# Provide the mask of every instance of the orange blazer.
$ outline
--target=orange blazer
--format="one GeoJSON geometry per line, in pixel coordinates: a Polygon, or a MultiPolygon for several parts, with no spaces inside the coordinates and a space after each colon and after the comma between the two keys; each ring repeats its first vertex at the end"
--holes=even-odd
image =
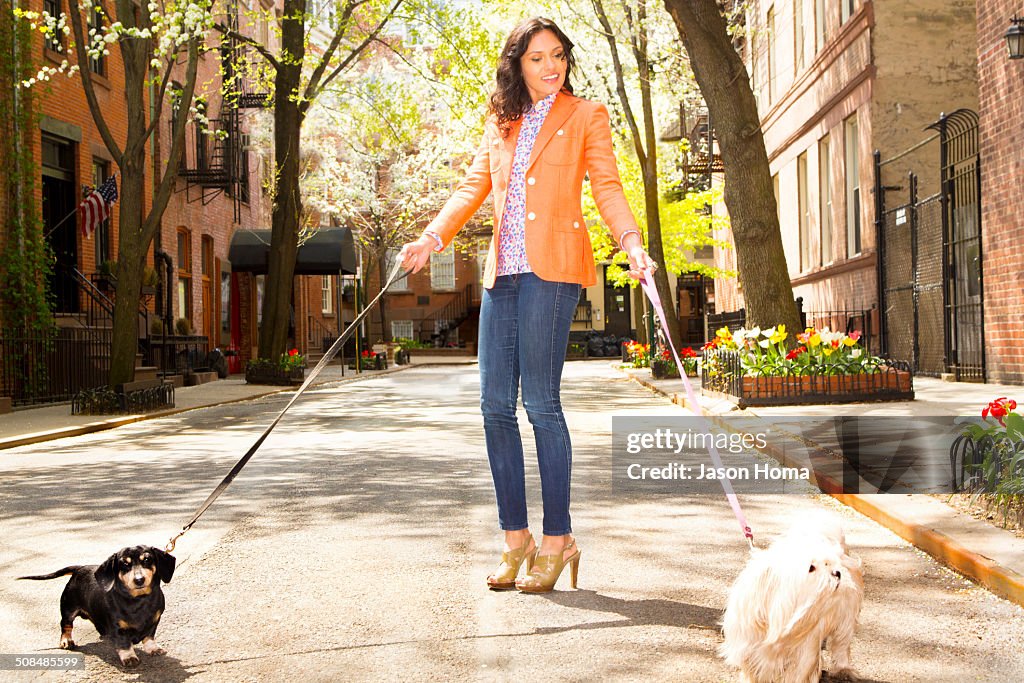
{"type": "MultiPolygon", "coordinates": [[[[578,283],[586,287],[597,283],[593,252],[581,208],[582,182],[588,174],[599,211],[617,242],[625,231],[637,229],[637,224],[624,195],[613,151],[608,112],[604,105],[578,98],[562,90],[557,96],[537,136],[526,172],[525,236],[527,259],[534,273],[544,280],[578,283]]],[[[488,119],[482,142],[466,176],[426,230],[439,234],[445,247],[478,210],[490,193],[494,194],[494,229],[484,275],[484,287],[493,288],[496,275],[496,248],[504,210],[508,183],[521,121],[515,122],[506,138],[502,138],[495,121],[488,119]]]]}

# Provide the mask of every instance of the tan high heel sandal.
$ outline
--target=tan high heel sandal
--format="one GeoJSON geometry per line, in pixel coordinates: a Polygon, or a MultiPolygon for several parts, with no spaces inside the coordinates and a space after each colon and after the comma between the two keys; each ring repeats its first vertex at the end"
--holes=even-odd
{"type": "Polygon", "coordinates": [[[503,552],[499,569],[487,577],[487,584],[491,590],[512,590],[516,588],[516,581],[520,568],[525,560],[528,572],[532,570],[537,551],[533,536],[529,535],[522,546],[514,550],[503,552]]]}
{"type": "Polygon", "coordinates": [[[578,549],[566,559],[564,555],[565,551],[575,547],[575,538],[557,554],[537,556],[533,568],[524,579],[515,582],[515,587],[522,592],[535,593],[543,593],[552,591],[562,571],[566,565],[570,565],[571,588],[577,588],[578,570],[581,553],[578,549]]]}

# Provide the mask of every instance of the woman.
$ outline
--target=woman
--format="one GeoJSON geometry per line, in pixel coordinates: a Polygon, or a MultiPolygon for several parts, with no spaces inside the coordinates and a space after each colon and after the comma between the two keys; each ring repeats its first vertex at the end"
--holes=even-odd
{"type": "Polygon", "coordinates": [[[499,569],[486,579],[492,590],[551,591],[565,566],[570,565],[574,588],[581,554],[573,539],[569,512],[571,445],[560,401],[560,382],[571,324],[582,287],[596,284],[594,259],[580,204],[583,180],[588,174],[599,210],[630,262],[632,277],[655,267],[643,247],[640,233],[623,192],[613,153],[608,113],[605,106],[574,97],[570,78],[574,65],[572,43],[551,20],[533,17],[512,30],[502,51],[483,139],[466,177],[419,239],[402,247],[402,266],[417,273],[427,262],[431,252],[443,250],[493,191],[496,230],[485,267],[478,346],[485,438],[505,545],[499,569]],[[516,415],[520,380],[527,416],[533,427],[542,484],[543,536],[538,549],[527,520],[523,450],[516,415]],[[528,576],[516,580],[522,563],[527,565],[528,576]]]}

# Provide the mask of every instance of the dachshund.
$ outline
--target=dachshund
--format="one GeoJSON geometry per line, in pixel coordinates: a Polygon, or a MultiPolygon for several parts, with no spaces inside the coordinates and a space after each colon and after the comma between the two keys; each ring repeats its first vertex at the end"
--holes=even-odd
{"type": "Polygon", "coordinates": [[[148,546],[124,547],[99,565],[69,566],[47,575],[18,577],[29,580],[48,580],[71,574],[71,578],[63,591],[60,602],[61,620],[60,648],[69,650],[77,647],[72,636],[73,622],[79,615],[91,621],[100,635],[112,642],[123,666],[129,668],[139,666],[139,660],[133,646],[139,643],[143,652],[152,655],[167,654],[153,639],[166,603],[159,584],[171,582],[176,562],[175,558],[162,550],[148,546]]]}

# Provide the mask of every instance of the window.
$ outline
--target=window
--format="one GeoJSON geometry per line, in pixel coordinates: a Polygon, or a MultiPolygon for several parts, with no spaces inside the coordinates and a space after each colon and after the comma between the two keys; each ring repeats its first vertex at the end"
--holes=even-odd
{"type": "Polygon", "coordinates": [[[798,202],[799,249],[800,257],[800,270],[805,271],[811,268],[810,229],[810,211],[809,204],[808,181],[807,155],[806,151],[797,158],[798,202]]]}
{"type": "Polygon", "coordinates": [[[855,114],[844,121],[845,137],[845,167],[846,213],[847,257],[851,257],[860,253],[861,249],[861,233],[859,165],[859,139],[857,115],[855,114]]]}
{"type": "MultiPolygon", "coordinates": [[[[110,216],[97,227],[94,235],[95,261],[98,265],[111,258],[110,231],[110,216]]],[[[93,187],[98,187],[110,176],[110,162],[94,158],[92,165],[92,181],[93,187]]]]}
{"type": "Polygon", "coordinates": [[[767,19],[768,75],[768,92],[769,104],[776,100],[776,79],[777,75],[776,64],[775,25],[775,15],[774,6],[768,9],[767,19]]]}
{"type": "Polygon", "coordinates": [[[815,0],[815,52],[818,52],[823,46],[826,40],[827,35],[826,26],[826,21],[825,0],[815,0]]]}
{"type": "Polygon", "coordinates": [[[833,262],[832,229],[833,224],[832,215],[831,157],[830,142],[830,137],[826,136],[819,142],[818,154],[820,218],[819,222],[820,236],[819,242],[820,246],[820,263],[825,264],[833,262]]]}
{"type": "Polygon", "coordinates": [[[804,12],[804,0],[794,0],[794,34],[795,64],[795,74],[798,74],[805,66],[805,37],[804,12]]]}
{"type": "Polygon", "coordinates": [[[192,283],[191,252],[191,237],[188,228],[179,227],[177,232],[178,294],[178,318],[185,318],[191,322],[192,318],[191,287],[192,283]]]}
{"type": "Polygon", "coordinates": [[[845,24],[855,12],[856,6],[856,0],[840,0],[841,12],[841,24],[845,24]]]}
{"type": "Polygon", "coordinates": [[[334,314],[332,275],[323,275],[321,281],[321,312],[324,314],[334,314]]]}
{"type": "MultiPolygon", "coordinates": [[[[56,19],[61,15],[61,4],[60,0],[43,0],[43,11],[50,16],[56,19]]],[[[63,44],[61,32],[57,31],[51,36],[44,40],[44,49],[58,51],[62,50],[63,44]]],[[[70,27],[70,19],[68,21],[70,27]]]]}
{"type": "Polygon", "coordinates": [[[396,320],[391,322],[392,339],[413,339],[413,322],[410,320],[396,320]]]}
{"type": "Polygon", "coordinates": [[[761,105],[761,78],[760,69],[761,65],[758,56],[758,42],[755,35],[751,40],[751,84],[756,103],[759,109],[761,105]]]}
{"type": "MultiPolygon", "coordinates": [[[[399,249],[395,248],[389,248],[385,255],[385,272],[389,274],[399,253],[399,249]]],[[[389,290],[392,291],[408,290],[408,276],[398,278],[389,290]]]]}
{"type": "MultiPolygon", "coordinates": [[[[89,34],[94,30],[99,34],[104,24],[102,12],[97,6],[93,6],[88,12],[87,21],[87,27],[89,34]]],[[[105,56],[101,53],[98,57],[89,57],[89,67],[91,72],[97,75],[105,76],[105,56]]]]}
{"type": "Polygon", "coordinates": [[[433,252],[431,255],[431,287],[435,290],[450,290],[455,288],[454,257],[454,251],[453,247],[450,243],[448,247],[441,252],[433,252]]]}

